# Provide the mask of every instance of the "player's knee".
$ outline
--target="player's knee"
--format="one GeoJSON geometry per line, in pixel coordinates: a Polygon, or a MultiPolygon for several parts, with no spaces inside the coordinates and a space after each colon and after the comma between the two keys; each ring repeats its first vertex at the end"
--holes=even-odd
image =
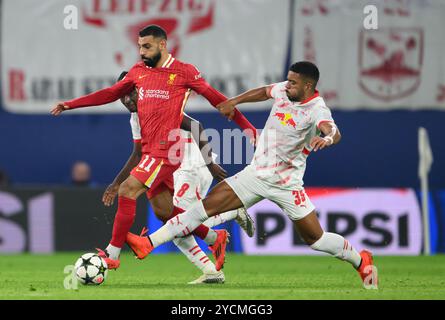
{"type": "MultiPolygon", "coordinates": [[[[217,203],[213,203],[210,199],[210,202],[207,198],[203,200],[203,206],[205,211],[209,217],[211,217],[222,212],[218,207],[219,204],[217,203]]],[[[224,212],[229,210],[227,210],[223,211],[224,212]]]]}
{"type": "Polygon", "coordinates": [[[118,192],[119,196],[122,196],[130,198],[135,198],[139,190],[138,186],[137,186],[126,180],[120,186],[118,192]]]}
{"type": "Polygon", "coordinates": [[[171,212],[164,212],[166,211],[162,208],[158,206],[154,205],[154,207],[152,204],[152,208],[154,213],[158,219],[164,222],[165,222],[170,218],[171,214],[171,212]]]}
{"type": "Polygon", "coordinates": [[[151,204],[152,209],[155,215],[155,216],[159,218],[161,215],[162,217],[162,211],[160,207],[155,205],[151,204]]]}

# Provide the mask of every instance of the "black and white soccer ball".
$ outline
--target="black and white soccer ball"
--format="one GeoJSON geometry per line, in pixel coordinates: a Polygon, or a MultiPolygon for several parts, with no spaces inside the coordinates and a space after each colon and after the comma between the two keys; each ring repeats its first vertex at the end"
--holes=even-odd
{"type": "Polygon", "coordinates": [[[107,264],[104,259],[99,256],[95,253],[86,253],[81,256],[75,263],[75,272],[76,276],[80,283],[87,285],[98,285],[102,284],[105,280],[107,276],[108,272],[108,268],[107,264]]]}

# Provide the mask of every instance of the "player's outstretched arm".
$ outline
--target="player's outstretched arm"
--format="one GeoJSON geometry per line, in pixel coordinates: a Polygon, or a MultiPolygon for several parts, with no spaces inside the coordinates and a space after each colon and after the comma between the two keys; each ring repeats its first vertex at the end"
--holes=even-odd
{"type": "Polygon", "coordinates": [[[124,166],[119,173],[115,178],[111,184],[107,187],[103,195],[102,200],[105,206],[110,206],[112,205],[117,194],[119,189],[120,184],[129,176],[131,171],[139,162],[141,158],[142,154],[142,148],[140,142],[135,142],[133,146],[133,150],[130,156],[124,166]]]}
{"type": "Polygon", "coordinates": [[[236,105],[243,103],[264,101],[269,99],[268,88],[270,88],[266,86],[258,88],[249,90],[235,97],[229,99],[221,103],[216,106],[217,108],[222,114],[230,119],[234,117],[235,109],[236,105]]]}
{"type": "Polygon", "coordinates": [[[59,102],[51,109],[50,113],[55,116],[61,115],[60,114],[64,111],[70,109],[68,108],[70,107],[66,106],[64,102],[59,102]]]}
{"type": "Polygon", "coordinates": [[[322,122],[319,126],[320,130],[324,136],[323,137],[317,136],[311,139],[310,145],[315,152],[324,148],[338,143],[341,139],[341,135],[339,130],[335,123],[330,121],[325,121],[327,122],[322,122]]]}
{"type": "MultiPolygon", "coordinates": [[[[244,130],[246,135],[248,135],[251,139],[255,140],[257,136],[257,132],[256,129],[240,111],[234,108],[227,114],[222,114],[227,117],[229,121],[233,120],[240,128],[244,130]]],[[[200,94],[205,97],[214,107],[218,108],[218,106],[225,101],[227,101],[227,99],[224,95],[214,88],[207,84],[207,89],[200,94]]]]}
{"type": "Polygon", "coordinates": [[[227,172],[220,166],[213,161],[212,154],[212,148],[208,141],[208,138],[201,123],[185,114],[184,115],[183,120],[181,124],[181,129],[188,131],[190,131],[195,141],[197,141],[203,158],[208,168],[212,175],[216,180],[220,181],[224,180],[227,176],[227,172]]]}
{"type": "MultiPolygon", "coordinates": [[[[188,80],[187,84],[189,88],[193,90],[207,99],[212,106],[217,107],[221,103],[227,100],[227,99],[224,95],[214,88],[203,79],[200,72],[192,65],[188,65],[187,68],[188,76],[188,80]]],[[[257,136],[257,132],[255,127],[246,119],[242,113],[235,109],[227,116],[230,120],[234,120],[237,125],[242,129],[245,130],[245,134],[249,136],[253,140],[255,140],[257,136]]]]}
{"type": "Polygon", "coordinates": [[[69,101],[61,102],[57,103],[50,112],[52,115],[56,116],[60,115],[64,111],[84,107],[96,106],[105,104],[116,101],[116,100],[125,95],[130,93],[134,87],[133,81],[129,77],[125,79],[118,82],[112,86],[78,98],[69,101]]]}

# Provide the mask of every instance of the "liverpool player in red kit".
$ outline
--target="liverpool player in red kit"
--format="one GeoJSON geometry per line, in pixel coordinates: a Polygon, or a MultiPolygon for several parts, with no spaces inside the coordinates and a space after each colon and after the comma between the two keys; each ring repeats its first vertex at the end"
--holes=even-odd
{"type": "MultiPolygon", "coordinates": [[[[90,106],[102,105],[112,102],[129,93],[136,87],[138,94],[138,115],[141,127],[142,147],[143,155],[139,164],[131,171],[131,175],[120,185],[119,190],[118,207],[113,227],[112,238],[107,248],[99,253],[105,258],[110,269],[116,269],[120,266],[119,258],[120,252],[126,240],[127,234],[134,221],[136,209],[136,199],[148,189],[153,194],[160,193],[166,190],[172,190],[173,182],[173,172],[179,167],[180,159],[176,152],[176,137],[172,132],[179,134],[179,129],[183,116],[183,110],[192,89],[203,96],[214,106],[226,100],[225,96],[213,88],[202,78],[201,74],[193,65],[184,63],[171,56],[167,50],[167,35],[163,29],[155,25],[150,25],[140,31],[138,42],[142,61],[134,65],[129,71],[126,77],[113,86],[73,100],[59,103],[51,110],[51,114],[57,116],[66,110],[90,106]]],[[[207,242],[214,254],[219,270],[223,264],[228,233],[224,230],[213,231],[202,225],[194,231],[206,233],[207,242]]],[[[256,130],[236,109],[232,119],[252,137],[256,137],[256,130]]],[[[175,209],[169,219],[180,212],[175,209]]]]}

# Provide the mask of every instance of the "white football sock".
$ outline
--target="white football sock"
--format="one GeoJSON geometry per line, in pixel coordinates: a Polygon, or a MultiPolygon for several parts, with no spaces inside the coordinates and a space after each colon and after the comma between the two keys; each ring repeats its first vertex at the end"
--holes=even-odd
{"type": "Polygon", "coordinates": [[[334,233],[324,232],[321,238],[311,245],[312,249],[328,253],[334,256],[339,259],[346,261],[352,264],[356,269],[360,264],[361,260],[361,256],[359,254],[346,239],[339,235],[334,233]]]}
{"type": "Polygon", "coordinates": [[[217,238],[217,234],[214,230],[210,229],[206,236],[203,240],[207,245],[213,245],[215,242],[217,238]]]}
{"type": "Polygon", "coordinates": [[[201,201],[198,201],[191,209],[172,218],[165,223],[165,225],[160,228],[149,236],[151,242],[155,248],[162,244],[172,240],[176,237],[181,237],[185,236],[189,234],[202,223],[202,221],[209,219],[201,201]]]}
{"type": "Polygon", "coordinates": [[[204,273],[208,274],[209,273],[215,273],[217,272],[214,264],[201,249],[198,245],[194,237],[191,234],[190,236],[179,238],[174,239],[173,241],[175,244],[188,259],[191,262],[199,269],[204,273]]]}
{"type": "Polygon", "coordinates": [[[116,247],[110,244],[105,249],[111,259],[115,260],[119,259],[120,251],[121,253],[121,248],[116,247]]]}
{"type": "Polygon", "coordinates": [[[225,212],[214,216],[207,219],[203,224],[210,228],[224,223],[228,221],[230,221],[236,218],[238,214],[238,210],[230,210],[232,211],[225,212]]]}

